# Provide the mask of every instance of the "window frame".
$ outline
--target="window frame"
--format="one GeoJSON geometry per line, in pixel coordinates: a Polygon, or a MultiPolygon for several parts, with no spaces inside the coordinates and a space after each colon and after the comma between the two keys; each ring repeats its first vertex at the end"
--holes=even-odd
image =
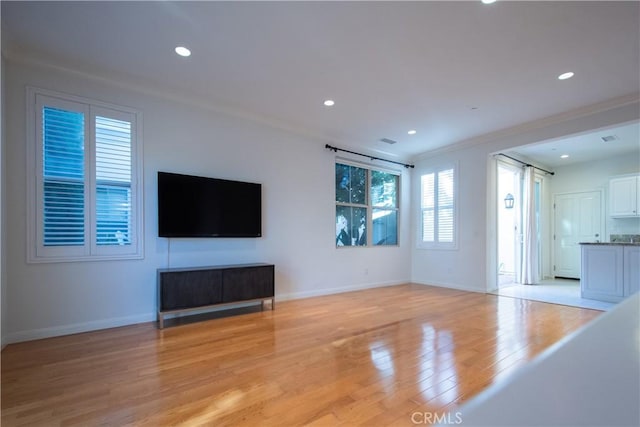
{"type": "Polygon", "coordinates": [[[335,245],[336,248],[344,248],[357,247],[362,248],[385,247],[400,247],[400,213],[402,173],[400,171],[359,162],[353,160],[336,157],[333,164],[335,177],[335,169],[337,164],[360,168],[366,170],[366,179],[365,198],[366,204],[359,204],[343,202],[337,202],[335,194],[335,181],[334,184],[334,200],[335,204],[334,211],[334,222],[336,212],[335,208],[341,206],[345,207],[366,209],[366,245],[335,245]],[[381,172],[397,176],[396,197],[395,207],[375,206],[371,199],[372,197],[372,183],[373,171],[381,172]],[[374,210],[381,211],[392,211],[396,212],[396,244],[385,244],[377,245],[373,243],[373,214],[374,210]]]}
{"type": "Polygon", "coordinates": [[[144,258],[143,163],[142,114],[139,110],[107,103],[91,99],[35,87],[26,86],[27,128],[27,249],[27,263],[39,263],[137,259],[144,258]],[[80,112],[84,115],[84,223],[84,244],[76,246],[47,246],[43,245],[44,229],[44,167],[43,142],[42,110],[44,106],[80,112]],[[98,245],[96,236],[97,228],[96,205],[97,190],[96,171],[96,129],[95,121],[97,116],[125,120],[131,124],[131,198],[130,245],[98,245]]]}
{"type": "Polygon", "coordinates": [[[459,203],[459,186],[458,163],[449,163],[423,169],[418,177],[418,189],[417,232],[417,249],[458,250],[459,237],[459,223],[458,219],[459,203]],[[453,233],[452,242],[443,242],[439,241],[438,228],[439,206],[438,208],[438,173],[453,169],[452,177],[453,181],[453,233]],[[434,242],[425,242],[423,238],[424,223],[423,225],[424,216],[423,214],[425,209],[422,205],[424,189],[423,188],[423,177],[430,174],[434,174],[434,242]]]}

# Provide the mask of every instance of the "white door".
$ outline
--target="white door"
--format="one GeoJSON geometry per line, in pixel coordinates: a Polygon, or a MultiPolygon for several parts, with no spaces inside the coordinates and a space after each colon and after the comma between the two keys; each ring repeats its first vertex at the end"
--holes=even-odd
{"type": "Polygon", "coordinates": [[[580,279],[580,242],[593,242],[600,241],[603,235],[602,212],[602,191],[590,191],[585,192],[555,195],[554,200],[554,276],[559,277],[580,279]]]}

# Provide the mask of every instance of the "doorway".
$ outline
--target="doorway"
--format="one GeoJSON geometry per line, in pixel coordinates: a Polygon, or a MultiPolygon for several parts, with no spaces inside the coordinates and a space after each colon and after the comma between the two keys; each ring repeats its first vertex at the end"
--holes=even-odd
{"type": "MultiPolygon", "coordinates": [[[[497,288],[512,286],[523,282],[522,270],[523,266],[523,232],[522,228],[524,223],[523,212],[523,194],[524,176],[522,167],[498,160],[497,165],[497,231],[498,279],[497,288]]],[[[535,228],[534,243],[536,256],[527,261],[534,263],[534,267],[537,271],[537,277],[543,278],[543,259],[542,246],[543,237],[542,233],[543,229],[542,213],[544,202],[542,195],[543,177],[536,173],[534,177],[533,198],[535,228]]]]}
{"type": "Polygon", "coordinates": [[[521,194],[522,168],[498,160],[497,167],[497,195],[497,209],[498,219],[497,223],[498,251],[498,289],[516,284],[520,276],[520,261],[522,248],[521,227],[521,194]]]}

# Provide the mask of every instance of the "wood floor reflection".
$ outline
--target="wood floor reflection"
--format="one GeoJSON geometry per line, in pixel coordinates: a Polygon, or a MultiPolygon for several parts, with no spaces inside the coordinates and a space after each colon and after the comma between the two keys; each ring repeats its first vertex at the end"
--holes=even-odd
{"type": "Polygon", "coordinates": [[[216,314],[214,319],[193,323],[185,323],[159,330],[151,323],[10,345],[2,353],[2,425],[145,425],[152,426],[177,425],[253,426],[414,425],[415,421],[426,422],[425,414],[454,412],[458,406],[494,382],[502,380],[554,342],[598,316],[602,312],[552,304],[417,285],[402,285],[278,303],[275,311],[245,309],[243,314],[232,316],[216,314]]]}

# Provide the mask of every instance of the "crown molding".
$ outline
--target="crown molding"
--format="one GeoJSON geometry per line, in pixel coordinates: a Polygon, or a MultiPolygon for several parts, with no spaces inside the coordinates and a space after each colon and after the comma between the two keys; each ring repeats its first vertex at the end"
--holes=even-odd
{"type": "MultiPolygon", "coordinates": [[[[54,58],[44,53],[26,49],[19,49],[14,43],[7,43],[2,50],[2,56],[7,62],[53,70],[78,76],[90,80],[151,96],[200,108],[233,118],[245,120],[274,129],[309,139],[314,143],[322,143],[339,144],[348,148],[353,146],[353,140],[329,136],[268,116],[249,111],[227,106],[221,102],[204,97],[190,94],[127,74],[107,71],[101,68],[54,58]]],[[[640,116],[640,92],[636,92],[533,121],[470,138],[420,153],[412,156],[394,155],[400,161],[411,163],[440,154],[464,149],[484,144],[505,138],[545,128],[557,124],[636,103],[639,107],[638,119],[640,116]]],[[[372,153],[380,150],[365,150],[372,153]]],[[[358,150],[363,150],[360,146],[358,150]]]]}
{"type": "Polygon", "coordinates": [[[282,131],[320,143],[340,144],[346,146],[351,146],[352,141],[328,136],[275,118],[232,107],[226,106],[209,98],[186,93],[157,83],[147,81],[129,74],[108,71],[82,63],[64,62],[59,58],[55,58],[46,54],[17,48],[13,45],[2,48],[2,56],[7,63],[28,66],[70,74],[89,80],[154,97],[203,109],[232,118],[245,120],[277,130],[282,131]]]}

